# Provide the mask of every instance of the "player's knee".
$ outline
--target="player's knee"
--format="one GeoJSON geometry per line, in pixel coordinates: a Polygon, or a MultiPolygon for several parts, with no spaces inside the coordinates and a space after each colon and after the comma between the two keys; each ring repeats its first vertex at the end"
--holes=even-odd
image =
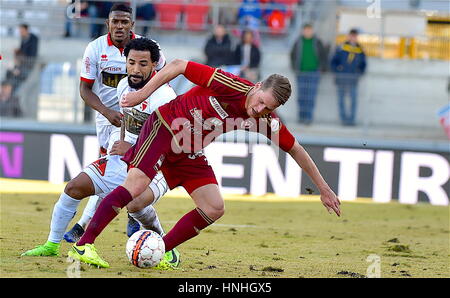
{"type": "Polygon", "coordinates": [[[68,182],[69,183],[65,186],[64,193],[66,194],[72,198],[75,199],[80,200],[84,198],[83,193],[80,188],[75,181],[72,180],[68,182]]]}
{"type": "Polygon", "coordinates": [[[90,179],[86,174],[82,173],[75,178],[69,181],[67,185],[65,187],[64,192],[72,198],[79,200],[80,200],[88,196],[95,194],[95,190],[91,180],[90,179]]]}
{"type": "Polygon", "coordinates": [[[154,198],[152,191],[149,189],[145,191],[142,194],[135,198],[129,203],[128,202],[127,208],[128,212],[132,213],[141,210],[149,205],[153,202],[153,198],[154,198]]]}
{"type": "Polygon", "coordinates": [[[134,168],[129,171],[129,172],[125,181],[123,185],[129,192],[133,198],[133,199],[138,197],[139,196],[147,189],[150,182],[150,179],[141,171],[138,169],[134,168]]]}
{"type": "Polygon", "coordinates": [[[205,208],[201,210],[210,218],[215,221],[222,217],[224,215],[225,211],[225,209],[224,204],[220,204],[216,205],[211,205],[205,208]]]}

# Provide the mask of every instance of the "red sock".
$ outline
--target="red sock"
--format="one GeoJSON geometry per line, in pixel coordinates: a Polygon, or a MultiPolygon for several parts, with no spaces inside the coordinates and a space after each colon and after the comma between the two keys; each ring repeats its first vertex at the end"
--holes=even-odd
{"type": "Polygon", "coordinates": [[[133,199],[131,195],[128,190],[121,186],[119,186],[103,199],[99,205],[84,234],[78,242],[77,245],[83,245],[87,243],[92,244],[97,237],[110,222],[117,216],[120,211],[120,209],[126,206],[133,199]]]}
{"type": "Polygon", "coordinates": [[[200,231],[215,222],[207,216],[200,208],[196,208],[183,216],[167,234],[163,238],[165,245],[165,251],[170,251],[171,250],[180,244],[198,235],[200,231]]]}

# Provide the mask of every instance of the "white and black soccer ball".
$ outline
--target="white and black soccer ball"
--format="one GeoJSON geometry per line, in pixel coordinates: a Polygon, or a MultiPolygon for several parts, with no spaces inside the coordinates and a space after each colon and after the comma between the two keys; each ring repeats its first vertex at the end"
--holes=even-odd
{"type": "Polygon", "coordinates": [[[126,247],[126,253],[129,260],[132,264],[140,268],[147,268],[156,266],[163,259],[165,252],[165,245],[163,240],[161,236],[157,233],[153,231],[149,230],[140,230],[135,233],[128,239],[126,247]]]}

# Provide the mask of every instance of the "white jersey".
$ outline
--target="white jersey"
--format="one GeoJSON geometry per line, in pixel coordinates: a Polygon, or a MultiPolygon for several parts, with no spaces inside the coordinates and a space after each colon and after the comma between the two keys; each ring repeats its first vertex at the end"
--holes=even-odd
{"type": "MultiPolygon", "coordinates": [[[[139,111],[150,115],[152,113],[159,107],[171,101],[177,96],[174,90],[166,83],[160,87],[154,92],[145,100],[141,103],[133,107],[135,109],[139,111]]],[[[128,83],[128,78],[123,78],[119,83],[117,87],[117,96],[119,100],[126,94],[130,92],[136,91],[136,89],[131,88],[128,83]]],[[[109,152],[114,142],[118,140],[118,134],[120,137],[120,128],[114,127],[110,138],[108,152],[109,152]]],[[[125,131],[125,141],[133,145],[137,142],[138,135],[125,131]]]]}
{"type": "MultiPolygon", "coordinates": [[[[103,198],[114,189],[123,183],[127,175],[127,164],[121,160],[122,156],[116,155],[108,155],[92,163],[83,170],[91,179],[95,187],[95,194],[103,198]]],[[[133,107],[139,111],[149,114],[153,113],[158,107],[163,105],[174,99],[177,95],[174,91],[167,83],[159,88],[148,98],[140,104],[133,107]]],[[[158,173],[149,185],[153,192],[155,197],[153,204],[168,190],[167,184],[162,174],[158,173]]],[[[124,78],[119,83],[117,87],[117,97],[120,98],[125,94],[136,90],[128,86],[128,79],[124,78]]],[[[120,128],[114,127],[108,142],[109,143],[108,154],[111,149],[113,144],[120,139],[120,128]]],[[[139,136],[126,131],[125,137],[125,141],[134,145],[139,136]]]]}
{"type": "MultiPolygon", "coordinates": [[[[107,107],[114,110],[119,111],[119,105],[117,95],[117,86],[120,80],[126,76],[126,58],[123,53],[123,49],[115,47],[108,33],[89,43],[84,54],[81,68],[80,79],[87,82],[94,83],[93,87],[93,91],[100,99],[103,104],[107,107]]],[[[107,119],[96,111],[96,125],[111,125],[107,119]]],[[[165,65],[166,60],[160,49],[160,58],[155,70],[161,69],[165,65]]],[[[133,33],[131,39],[142,37],[133,33]]]]}

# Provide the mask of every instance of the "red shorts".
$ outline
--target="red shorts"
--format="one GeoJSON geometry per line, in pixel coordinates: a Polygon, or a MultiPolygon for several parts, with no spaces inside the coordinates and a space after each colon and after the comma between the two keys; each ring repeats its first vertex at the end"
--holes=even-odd
{"type": "Polygon", "coordinates": [[[209,184],[218,184],[213,170],[209,164],[206,158],[202,153],[193,154],[179,153],[173,153],[172,146],[176,146],[172,141],[174,137],[167,127],[165,121],[160,119],[156,113],[152,113],[146,121],[134,146],[130,148],[122,159],[129,165],[129,168],[135,167],[141,169],[151,180],[155,176],[157,171],[161,170],[170,189],[172,189],[178,186],[183,186],[189,194],[199,187],[209,184]]]}

